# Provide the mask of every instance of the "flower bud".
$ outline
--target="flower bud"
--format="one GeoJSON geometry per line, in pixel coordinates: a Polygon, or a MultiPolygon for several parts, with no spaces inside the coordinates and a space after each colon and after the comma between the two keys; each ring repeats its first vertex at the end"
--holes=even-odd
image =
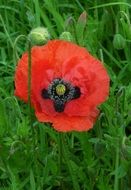
{"type": "Polygon", "coordinates": [[[64,32],[60,35],[59,39],[69,41],[73,41],[73,37],[70,32],[64,31],[66,32],[64,32]]]}
{"type": "Polygon", "coordinates": [[[30,35],[29,33],[29,38],[31,41],[33,45],[44,45],[50,38],[50,37],[49,33],[47,29],[43,27],[38,27],[36,28],[31,30],[30,35]]]}
{"type": "Polygon", "coordinates": [[[87,12],[85,11],[79,16],[78,20],[78,24],[82,24],[85,28],[85,26],[87,22],[87,12]]]}
{"type": "Polygon", "coordinates": [[[120,34],[116,34],[114,35],[113,44],[114,48],[118,50],[123,49],[125,46],[125,41],[124,37],[120,34]]]}

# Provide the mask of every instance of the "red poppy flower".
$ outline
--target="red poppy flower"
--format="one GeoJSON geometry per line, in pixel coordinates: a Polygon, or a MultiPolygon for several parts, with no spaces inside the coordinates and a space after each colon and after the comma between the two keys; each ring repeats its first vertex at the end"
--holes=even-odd
{"type": "MultiPolygon", "coordinates": [[[[59,131],[84,131],[88,130],[93,127],[93,125],[99,113],[97,106],[106,100],[109,90],[109,78],[107,73],[102,63],[92,56],[86,49],[79,46],[70,42],[65,41],[61,40],[50,40],[46,45],[38,47],[38,46],[32,48],[32,58],[31,91],[31,101],[33,108],[34,106],[36,116],[40,122],[48,122],[52,123],[54,128],[59,131]]],[[[25,53],[20,60],[16,69],[15,78],[15,95],[27,102],[28,98],[28,55],[29,54],[25,53]]]]}

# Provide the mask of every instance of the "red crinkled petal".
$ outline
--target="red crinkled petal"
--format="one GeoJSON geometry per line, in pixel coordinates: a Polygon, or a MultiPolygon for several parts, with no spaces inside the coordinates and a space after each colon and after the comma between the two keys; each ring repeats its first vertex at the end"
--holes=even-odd
{"type": "Polygon", "coordinates": [[[63,65],[63,70],[62,68],[63,74],[63,78],[68,81],[72,82],[75,86],[79,86],[81,88],[81,92],[82,94],[80,98],[69,102],[67,104],[64,112],[68,115],[78,115],[85,116],[89,113],[92,108],[97,106],[106,100],[107,97],[109,93],[109,78],[107,73],[104,67],[101,63],[101,62],[97,60],[91,56],[86,57],[82,59],[75,57],[70,60],[64,64],[63,65]]]}
{"type": "Polygon", "coordinates": [[[28,58],[28,55],[26,54],[24,54],[21,59],[20,59],[16,69],[15,78],[15,95],[22,99],[22,100],[27,101],[28,99],[28,70],[27,72],[28,68],[27,62],[28,58]]]}
{"type": "MultiPolygon", "coordinates": [[[[41,88],[47,88],[48,85],[52,80],[54,76],[54,61],[52,61],[53,57],[52,52],[48,50],[49,49],[45,46],[41,47],[33,47],[32,50],[32,65],[31,88],[31,100],[33,105],[34,103],[32,102],[37,102],[42,103],[43,99],[41,97],[41,88]]],[[[16,69],[15,76],[15,95],[24,100],[25,101],[27,101],[28,97],[28,55],[26,52],[19,61],[16,69]]]]}
{"type": "Polygon", "coordinates": [[[74,116],[70,117],[65,114],[60,114],[55,117],[50,116],[45,114],[41,112],[36,112],[36,116],[40,122],[48,122],[52,123],[53,127],[58,131],[66,132],[71,131],[86,131],[90,130],[93,126],[99,113],[100,112],[96,109],[95,109],[91,111],[90,115],[82,117],[80,116],[74,116]]]}

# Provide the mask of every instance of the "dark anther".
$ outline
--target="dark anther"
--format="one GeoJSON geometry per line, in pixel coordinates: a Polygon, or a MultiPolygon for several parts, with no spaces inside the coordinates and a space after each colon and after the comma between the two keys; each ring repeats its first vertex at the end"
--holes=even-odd
{"type": "Polygon", "coordinates": [[[67,102],[71,101],[71,100],[79,98],[81,94],[80,89],[79,87],[75,86],[74,86],[68,82],[63,80],[59,78],[57,78],[53,80],[49,85],[47,89],[43,89],[41,92],[41,93],[42,98],[46,99],[50,99],[53,100],[54,107],[56,112],[63,112],[67,102]]]}
{"type": "Polygon", "coordinates": [[[54,101],[54,107],[56,112],[60,112],[59,113],[64,111],[65,105],[62,101],[54,101]]]}
{"type": "Polygon", "coordinates": [[[81,94],[80,89],[80,88],[76,86],[75,88],[74,86],[74,94],[72,99],[76,99],[80,97],[81,94]]]}
{"type": "Polygon", "coordinates": [[[41,91],[41,94],[42,98],[47,99],[51,98],[50,97],[48,93],[48,90],[44,89],[41,91]]]}

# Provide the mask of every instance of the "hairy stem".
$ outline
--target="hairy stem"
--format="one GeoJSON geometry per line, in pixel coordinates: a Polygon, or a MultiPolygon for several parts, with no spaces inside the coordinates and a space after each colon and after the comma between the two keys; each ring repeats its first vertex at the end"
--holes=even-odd
{"type": "Polygon", "coordinates": [[[119,183],[118,174],[119,160],[119,143],[117,138],[116,149],[116,153],[115,166],[115,177],[114,186],[114,190],[119,190],[119,183]]]}

